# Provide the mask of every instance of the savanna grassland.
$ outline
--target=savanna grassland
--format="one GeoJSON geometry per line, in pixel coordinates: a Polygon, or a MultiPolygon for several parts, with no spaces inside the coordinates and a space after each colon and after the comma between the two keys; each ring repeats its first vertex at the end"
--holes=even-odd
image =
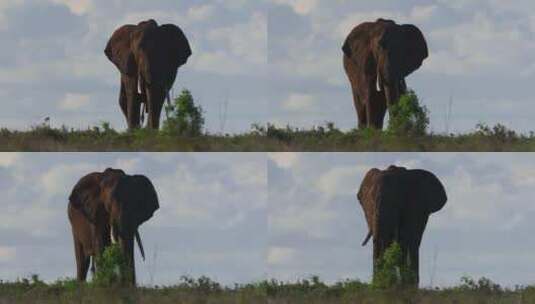
{"type": "Polygon", "coordinates": [[[209,134],[204,127],[205,121],[203,108],[195,104],[194,98],[188,90],[184,90],[171,104],[165,105],[165,115],[162,126],[159,130],[141,129],[120,132],[111,128],[109,123],[104,122],[100,125],[81,130],[77,130],[64,126],[60,128],[52,128],[48,119],[39,125],[31,127],[28,131],[17,131],[4,128],[0,129],[0,151],[47,151],[51,152],[104,151],[216,152],[364,152],[369,151],[392,152],[432,151],[449,152],[465,151],[520,152],[535,151],[535,133],[520,134],[500,124],[490,127],[484,124],[478,124],[473,131],[465,134],[435,134],[428,132],[429,120],[429,113],[426,107],[420,104],[417,96],[412,90],[401,97],[398,103],[391,107],[392,118],[384,131],[370,129],[342,131],[330,122],[308,129],[301,129],[289,126],[279,127],[272,124],[252,124],[251,129],[240,134],[209,134]]]}
{"type": "Polygon", "coordinates": [[[294,152],[369,151],[396,152],[427,151],[455,152],[462,151],[530,152],[535,150],[535,134],[519,134],[501,125],[490,127],[483,125],[476,126],[475,130],[466,134],[448,134],[400,135],[368,129],[360,130],[341,131],[331,123],[308,130],[289,127],[280,128],[270,124],[264,125],[254,124],[250,131],[242,134],[205,134],[191,135],[175,134],[164,130],[156,131],[145,129],[119,132],[104,124],[83,130],[76,130],[65,127],[53,128],[45,124],[34,127],[27,131],[17,131],[5,129],[0,129],[0,151],[7,151],[132,151],[177,151],[192,152],[196,151],[215,152],[230,152],[234,151],[247,152],[294,152]]]}
{"type": "Polygon", "coordinates": [[[198,279],[182,278],[179,284],[172,286],[162,286],[130,288],[112,287],[103,288],[87,284],[80,284],[72,280],[62,280],[52,283],[44,283],[36,275],[29,279],[23,279],[16,282],[0,282],[0,303],[167,303],[268,303],[272,304],[303,303],[394,303],[412,303],[417,304],[440,303],[535,303],[535,287],[518,287],[514,289],[505,289],[487,279],[482,278],[476,281],[469,278],[463,278],[458,286],[444,289],[404,289],[378,290],[365,283],[358,281],[346,281],[327,285],[315,277],[294,283],[286,283],[275,281],[267,281],[230,287],[225,287],[204,277],[198,279]]]}

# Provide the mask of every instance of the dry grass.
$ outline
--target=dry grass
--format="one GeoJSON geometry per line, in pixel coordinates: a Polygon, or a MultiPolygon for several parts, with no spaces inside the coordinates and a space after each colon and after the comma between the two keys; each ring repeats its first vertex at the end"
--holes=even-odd
{"type": "Polygon", "coordinates": [[[489,127],[479,124],[474,132],[458,135],[442,135],[432,134],[415,137],[403,137],[372,130],[353,130],[345,132],[339,130],[331,124],[314,128],[308,131],[290,127],[278,128],[268,124],[267,126],[254,125],[249,133],[230,135],[219,135],[207,134],[196,137],[173,136],[160,132],[143,129],[132,132],[118,132],[108,127],[96,127],[85,130],[73,130],[65,127],[57,129],[42,125],[27,131],[13,131],[5,129],[0,130],[0,151],[136,151],[231,152],[335,152],[363,152],[367,151],[394,152],[438,151],[445,152],[475,151],[488,152],[535,152],[535,134],[525,135],[519,134],[500,125],[489,127]]]}
{"type": "Polygon", "coordinates": [[[462,278],[460,286],[444,289],[377,290],[365,283],[358,281],[345,281],[330,285],[326,285],[317,278],[291,283],[268,281],[231,287],[225,287],[207,278],[192,279],[183,277],[179,284],[167,287],[113,288],[102,288],[86,284],[81,285],[71,280],[64,280],[49,284],[42,283],[35,275],[31,280],[25,279],[10,283],[0,281],[0,303],[161,303],[266,303],[273,304],[328,303],[384,303],[393,304],[400,303],[429,304],[464,303],[468,304],[491,303],[509,304],[528,303],[535,303],[535,287],[518,287],[513,290],[503,288],[484,278],[475,281],[469,278],[462,278]]]}

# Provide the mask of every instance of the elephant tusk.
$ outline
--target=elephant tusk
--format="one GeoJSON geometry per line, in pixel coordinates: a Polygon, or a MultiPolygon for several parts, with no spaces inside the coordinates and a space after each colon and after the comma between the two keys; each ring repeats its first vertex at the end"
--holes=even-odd
{"type": "Polygon", "coordinates": [[[111,226],[110,233],[110,237],[112,244],[116,244],[117,242],[116,238],[115,237],[114,228],[112,224],[111,226]]]}
{"type": "Polygon", "coordinates": [[[362,244],[362,246],[366,246],[366,245],[370,239],[372,235],[372,233],[373,232],[369,231],[365,239],[362,244]]]}
{"type": "Polygon", "coordinates": [[[141,78],[142,77],[138,76],[137,88],[138,94],[142,94],[142,87],[141,78]]]}
{"type": "Polygon", "coordinates": [[[136,230],[135,235],[136,240],[138,244],[143,261],[145,261],[145,255],[144,250],[140,236],[138,230],[136,230]]]}
{"type": "Polygon", "coordinates": [[[377,74],[376,84],[376,88],[378,92],[381,92],[381,87],[380,74],[377,74]]]}

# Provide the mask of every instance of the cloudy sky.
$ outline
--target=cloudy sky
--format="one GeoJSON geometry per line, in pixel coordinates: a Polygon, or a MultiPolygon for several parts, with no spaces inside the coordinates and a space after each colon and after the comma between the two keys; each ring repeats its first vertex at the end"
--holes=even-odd
{"type": "Polygon", "coordinates": [[[107,167],[122,168],[129,174],[144,174],[151,179],[159,195],[160,207],[152,219],[142,225],[140,231],[144,243],[147,260],[143,263],[136,247],[137,272],[140,284],[168,284],[177,283],[181,275],[197,276],[206,275],[213,279],[226,284],[256,281],[264,278],[267,231],[266,207],[267,201],[266,159],[264,154],[186,154],[163,154],[157,153],[143,154],[103,153],[53,154],[18,154],[0,153],[0,189],[2,196],[0,203],[0,279],[13,280],[37,273],[42,278],[53,281],[61,277],[75,277],[75,261],[71,230],[67,215],[68,196],[79,178],[90,172],[103,170],[107,167]]]}
{"type": "Polygon", "coordinates": [[[385,153],[305,153],[299,154],[279,153],[269,155],[268,170],[269,201],[268,206],[268,276],[290,281],[316,274],[328,281],[355,278],[367,281],[371,279],[372,257],[371,242],[366,248],[360,245],[368,232],[362,210],[356,198],[356,192],[365,173],[374,166],[383,169],[392,164],[425,169],[435,173],[445,186],[448,196],[448,201],[444,208],[430,217],[420,250],[420,270],[421,286],[448,286],[458,284],[461,277],[467,275],[477,278],[484,276],[504,285],[535,284],[535,268],[534,263],[535,239],[533,239],[535,208],[533,201],[535,185],[535,154],[493,154],[447,153],[443,154],[385,153]]]}
{"type": "Polygon", "coordinates": [[[240,132],[249,130],[251,124],[269,122],[306,127],[332,121],[344,129],[356,127],[356,120],[349,85],[343,70],[340,46],[351,28],[363,21],[384,17],[416,24],[425,33],[430,49],[430,57],[419,70],[408,78],[408,82],[431,112],[431,129],[436,132],[463,132],[473,129],[477,122],[492,124],[500,122],[520,131],[534,130],[530,120],[535,114],[529,89],[535,81],[535,17],[529,14],[535,10],[534,1],[464,0],[351,1],[343,0],[265,0],[257,1],[235,0],[157,0],[148,2],[140,0],[3,0],[0,4],[0,38],[3,47],[0,53],[0,97],[6,102],[0,117],[0,126],[23,129],[41,122],[48,116],[55,127],[64,124],[80,129],[108,120],[114,128],[125,129],[125,123],[118,106],[119,73],[103,54],[104,47],[113,30],[120,25],[150,18],[179,25],[189,37],[194,53],[190,60],[179,72],[174,92],[188,88],[206,111],[207,128],[211,132],[240,132]],[[451,118],[447,118],[451,99],[451,118]]]}
{"type": "Polygon", "coordinates": [[[175,95],[184,88],[189,88],[198,103],[205,109],[208,129],[212,132],[236,132],[249,129],[251,123],[265,121],[266,103],[266,9],[256,1],[236,0],[212,0],[208,1],[190,0],[158,0],[154,1],[134,0],[2,0],[0,4],[0,40],[2,44],[0,55],[0,96],[5,106],[0,116],[0,126],[21,129],[41,123],[45,117],[50,117],[52,125],[57,126],[64,124],[80,129],[108,120],[115,128],[124,129],[126,125],[118,104],[119,73],[102,53],[111,34],[118,26],[151,18],[155,19],[160,23],[174,23],[182,28],[189,40],[194,53],[186,65],[180,69],[174,87],[175,95]]]}
{"type": "Polygon", "coordinates": [[[272,112],[269,120],[284,124],[307,126],[332,121],[344,128],[356,127],[356,117],[348,81],[343,70],[341,47],[347,35],[353,27],[364,21],[374,20],[379,17],[391,18],[401,23],[414,23],[424,32],[431,54],[421,68],[407,79],[408,86],[413,88],[431,113],[431,127],[434,132],[465,132],[474,128],[479,121],[494,124],[499,122],[520,131],[535,130],[532,120],[535,113],[531,91],[535,76],[535,2],[527,0],[502,1],[498,0],[410,0],[397,1],[389,0],[364,1],[330,0],[272,0],[279,5],[270,6],[268,18],[268,53],[271,89],[269,98],[272,112]],[[451,98],[451,118],[447,120],[447,115],[451,98]]]}

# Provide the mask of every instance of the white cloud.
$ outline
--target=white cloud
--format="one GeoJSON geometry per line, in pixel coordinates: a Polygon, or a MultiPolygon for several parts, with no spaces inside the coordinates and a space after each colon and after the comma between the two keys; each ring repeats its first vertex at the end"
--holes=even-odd
{"type": "Polygon", "coordinates": [[[53,3],[66,5],[71,11],[73,13],[77,15],[81,15],[86,14],[90,12],[94,9],[94,5],[93,0],[52,0],[53,3]]]}
{"type": "Polygon", "coordinates": [[[0,246],[0,262],[8,262],[15,258],[16,254],[16,248],[12,247],[0,246]]]}
{"type": "Polygon", "coordinates": [[[320,176],[315,183],[316,187],[324,194],[328,197],[333,197],[337,195],[349,195],[356,194],[359,186],[358,183],[358,176],[363,176],[369,168],[365,167],[355,167],[352,166],[348,167],[335,167],[320,176]]]}
{"type": "Polygon", "coordinates": [[[298,153],[288,152],[284,152],[280,153],[268,153],[268,158],[275,162],[278,167],[286,169],[290,168],[295,165],[298,161],[300,157],[298,153]]]}
{"type": "Polygon", "coordinates": [[[431,49],[431,55],[424,69],[430,71],[440,73],[446,73],[454,75],[471,75],[499,71],[500,73],[529,74],[530,65],[525,64],[526,60],[535,50],[535,43],[522,31],[519,23],[513,21],[505,22],[498,22],[486,13],[476,12],[470,20],[447,27],[439,28],[431,31],[428,36],[437,49],[431,49]]]}
{"type": "Polygon", "coordinates": [[[273,265],[278,265],[291,264],[291,263],[294,259],[296,254],[296,250],[292,248],[284,247],[280,247],[274,246],[269,248],[267,256],[267,263],[273,265]]]}
{"type": "Polygon", "coordinates": [[[257,73],[261,73],[265,68],[267,60],[267,19],[264,13],[254,12],[246,23],[233,24],[229,26],[215,28],[207,32],[205,36],[210,45],[217,46],[215,50],[199,50],[198,55],[193,59],[192,66],[198,70],[207,71],[219,74],[224,73],[224,74],[239,75],[248,74],[253,70],[257,73]]]}
{"type": "Polygon", "coordinates": [[[15,164],[21,159],[21,155],[20,153],[10,152],[3,152],[5,153],[0,153],[0,166],[3,167],[9,167],[15,164]]]}
{"type": "Polygon", "coordinates": [[[283,101],[282,105],[285,110],[292,111],[305,111],[313,109],[316,105],[315,98],[313,95],[298,93],[292,93],[287,99],[283,101]]]}
{"type": "Polygon", "coordinates": [[[63,99],[59,102],[59,108],[63,110],[70,111],[75,111],[80,109],[88,105],[90,101],[90,96],[85,94],[69,93],[67,93],[63,99]]]}
{"type": "Polygon", "coordinates": [[[318,4],[318,0],[272,0],[275,4],[284,5],[290,6],[295,12],[296,13],[300,15],[306,15],[310,13],[315,9],[317,8],[318,4]]]}
{"type": "Polygon", "coordinates": [[[203,4],[205,5],[193,6],[189,8],[187,13],[188,19],[196,21],[202,21],[207,19],[208,18],[213,17],[214,14],[216,9],[213,5],[203,4]]]}
{"type": "Polygon", "coordinates": [[[1,1],[0,2],[0,31],[4,31],[9,29],[9,25],[7,21],[6,10],[15,6],[20,5],[24,3],[24,0],[3,0],[1,1]]]}
{"type": "Polygon", "coordinates": [[[266,164],[262,162],[242,162],[244,163],[239,163],[231,168],[231,170],[234,180],[243,185],[261,187],[267,187],[267,175],[266,164]]]}
{"type": "Polygon", "coordinates": [[[40,184],[45,193],[42,193],[48,197],[55,195],[63,195],[67,198],[75,184],[80,178],[89,173],[99,170],[101,168],[97,168],[93,165],[85,163],[80,163],[78,164],[59,164],[51,168],[40,177],[40,184]]]}

